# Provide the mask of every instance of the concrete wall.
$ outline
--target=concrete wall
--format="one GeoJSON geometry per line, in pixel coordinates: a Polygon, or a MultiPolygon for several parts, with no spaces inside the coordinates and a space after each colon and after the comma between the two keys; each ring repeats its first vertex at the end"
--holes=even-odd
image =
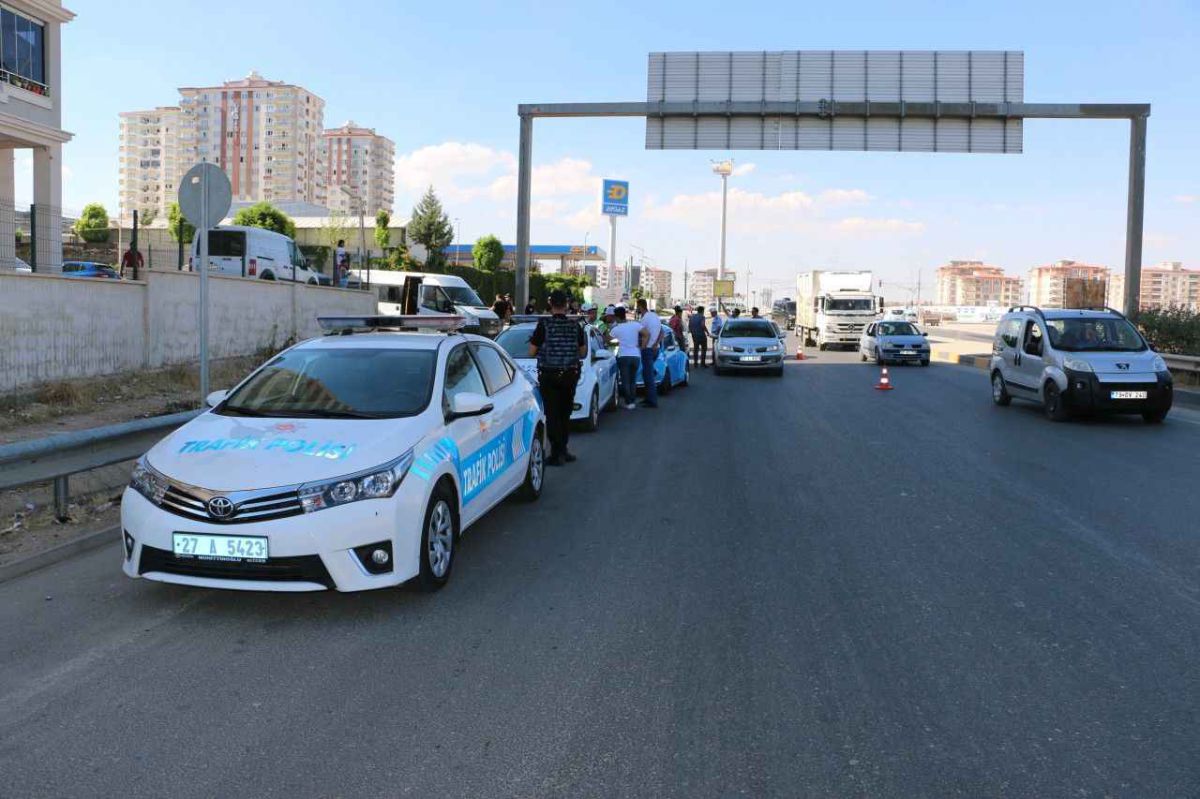
{"type": "MultiPolygon", "coordinates": [[[[0,273],[0,394],[46,382],[112,374],[198,360],[198,275],[191,272],[145,271],[145,281],[117,281],[74,279],[51,275],[0,273]]],[[[370,314],[377,308],[372,293],[296,284],[213,276],[210,280],[210,355],[215,358],[251,354],[265,347],[279,347],[290,339],[300,340],[319,334],[316,316],[370,314]]]]}

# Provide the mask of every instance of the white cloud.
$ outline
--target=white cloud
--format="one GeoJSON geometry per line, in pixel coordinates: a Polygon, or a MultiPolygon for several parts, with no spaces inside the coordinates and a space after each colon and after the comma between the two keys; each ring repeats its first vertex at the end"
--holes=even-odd
{"type": "Polygon", "coordinates": [[[830,189],[821,192],[817,198],[818,202],[824,205],[831,206],[867,203],[874,199],[869,193],[860,189],[830,189]]]}
{"type": "MultiPolygon", "coordinates": [[[[576,195],[595,192],[598,196],[601,179],[592,173],[592,164],[585,160],[566,157],[550,164],[534,166],[532,176],[532,194],[536,197],[556,197],[576,195]]],[[[487,188],[487,195],[494,200],[515,202],[517,186],[516,166],[515,162],[511,172],[495,179],[487,188]]]]}
{"type": "Polygon", "coordinates": [[[918,234],[924,232],[926,226],[922,223],[895,218],[878,218],[850,217],[839,220],[833,227],[839,232],[850,234],[918,234]]]}
{"type": "MultiPolygon", "coordinates": [[[[802,191],[788,191],[772,194],[747,191],[736,187],[729,190],[729,226],[731,230],[752,233],[763,233],[792,229],[802,225],[821,227],[825,225],[821,215],[824,210],[849,205],[868,203],[874,198],[862,189],[827,189],[814,196],[802,191]]],[[[680,223],[695,229],[703,229],[711,226],[720,216],[721,192],[712,191],[696,194],[678,194],[665,204],[648,203],[644,216],[655,220],[680,223]]],[[[851,227],[861,223],[851,222],[851,227]]]]}
{"type": "Polygon", "coordinates": [[[512,153],[473,143],[445,142],[440,144],[427,146],[398,157],[395,163],[397,186],[402,192],[419,193],[431,185],[445,198],[456,200],[474,197],[480,192],[479,182],[490,180],[497,172],[510,173],[516,171],[516,160],[512,153]]]}
{"type": "Polygon", "coordinates": [[[1183,195],[1177,195],[1172,198],[1176,203],[1189,204],[1200,202],[1200,195],[1188,194],[1183,195]]]}
{"type": "Polygon", "coordinates": [[[736,177],[750,174],[752,172],[756,169],[756,164],[748,162],[736,166],[731,174],[736,177]]]}

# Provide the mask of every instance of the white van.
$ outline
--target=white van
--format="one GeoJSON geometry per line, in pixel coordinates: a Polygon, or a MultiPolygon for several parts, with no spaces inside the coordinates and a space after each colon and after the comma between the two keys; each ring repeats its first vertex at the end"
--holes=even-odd
{"type": "MultiPolygon", "coordinates": [[[[378,294],[378,313],[383,315],[418,314],[454,314],[463,316],[467,322],[465,331],[494,338],[500,331],[502,323],[490,306],[483,302],[467,282],[458,276],[443,274],[380,270],[371,270],[368,283],[378,294]]],[[[351,270],[351,284],[356,277],[366,285],[367,275],[359,270],[351,270]]]]}
{"type": "MultiPolygon", "coordinates": [[[[308,268],[305,257],[291,238],[273,231],[255,227],[227,226],[210,229],[208,236],[208,253],[210,274],[215,274],[281,281],[295,281],[315,285],[319,283],[319,272],[308,268]]],[[[199,260],[199,235],[193,241],[190,263],[194,269],[199,260]]]]}

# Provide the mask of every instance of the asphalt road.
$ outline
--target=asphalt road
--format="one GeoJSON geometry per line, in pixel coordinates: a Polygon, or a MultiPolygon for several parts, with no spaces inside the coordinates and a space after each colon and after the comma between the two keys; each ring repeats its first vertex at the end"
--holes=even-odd
{"type": "Polygon", "coordinates": [[[696,376],[654,411],[608,413],[598,434],[575,438],[580,462],[552,472],[540,504],[504,504],[467,534],[450,587],[433,597],[405,590],[361,594],[273,595],[194,590],[125,579],[113,546],[0,586],[0,796],[31,796],[414,796],[1182,797],[1200,793],[1200,497],[1196,496],[1200,414],[1182,410],[1158,428],[1134,419],[1051,424],[1033,406],[992,407],[985,374],[956,366],[892,369],[895,392],[872,391],[877,371],[848,354],[816,353],[778,378],[696,376]]]}

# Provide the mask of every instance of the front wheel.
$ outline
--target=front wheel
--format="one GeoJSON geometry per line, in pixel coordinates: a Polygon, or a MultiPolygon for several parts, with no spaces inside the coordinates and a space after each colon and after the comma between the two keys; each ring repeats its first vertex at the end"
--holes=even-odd
{"type": "Polygon", "coordinates": [[[545,462],[542,427],[539,425],[535,430],[529,449],[529,457],[525,479],[518,492],[518,496],[523,500],[529,502],[536,501],[540,496],[543,485],[545,462]]]}
{"type": "Polygon", "coordinates": [[[860,357],[862,362],[867,362],[868,360],[867,354],[863,351],[860,350],[860,357]]]}
{"type": "Polygon", "coordinates": [[[598,429],[600,413],[599,388],[593,388],[589,406],[589,413],[585,420],[584,429],[588,432],[594,432],[598,429]]]}
{"type": "Polygon", "coordinates": [[[920,366],[923,367],[928,367],[930,364],[930,360],[926,359],[920,361],[920,366]]]}
{"type": "Polygon", "coordinates": [[[1047,380],[1043,390],[1043,402],[1045,415],[1052,421],[1061,422],[1069,419],[1069,413],[1060,389],[1053,380],[1047,380]]]}
{"type": "Polygon", "coordinates": [[[1143,420],[1148,424],[1159,424],[1163,422],[1168,414],[1170,408],[1162,408],[1162,409],[1151,411],[1147,411],[1142,413],[1143,420]]]}
{"type": "Polygon", "coordinates": [[[665,368],[663,380],[658,387],[658,394],[661,395],[669,394],[672,387],[672,382],[670,368],[665,368]]]}
{"type": "Polygon", "coordinates": [[[881,366],[885,365],[886,363],[881,354],[880,350],[876,349],[874,357],[877,364],[881,366]]]}
{"type": "Polygon", "coordinates": [[[999,371],[994,371],[992,377],[992,394],[993,402],[999,406],[1007,406],[1011,404],[1012,398],[1007,389],[1004,379],[999,371]]]}
{"type": "Polygon", "coordinates": [[[448,581],[452,570],[455,551],[458,540],[458,520],[451,491],[440,485],[431,498],[425,514],[421,544],[420,570],[417,578],[420,591],[431,592],[441,589],[448,581]]]}

